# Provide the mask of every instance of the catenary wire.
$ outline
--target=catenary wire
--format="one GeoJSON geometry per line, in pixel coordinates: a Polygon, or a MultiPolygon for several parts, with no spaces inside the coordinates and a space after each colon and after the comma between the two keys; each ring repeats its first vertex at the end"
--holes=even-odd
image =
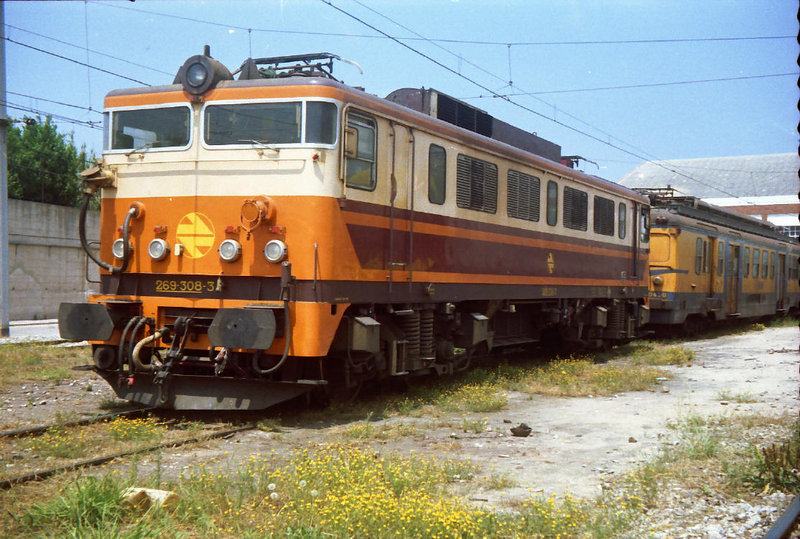
{"type": "Polygon", "coordinates": [[[46,102],[64,106],[74,108],[91,112],[102,115],[102,112],[99,111],[90,107],[82,106],[64,102],[41,97],[34,96],[11,91],[6,91],[7,94],[13,95],[46,102]]]}
{"type": "Polygon", "coordinates": [[[532,108],[517,102],[510,98],[501,96],[491,89],[422,52],[394,37],[335,4],[330,0],[319,0],[344,15],[383,35],[416,54],[428,60],[449,72],[521,109],[553,122],[567,129],[582,135],[644,161],[650,161],[661,168],[711,188],[735,198],[739,197],[717,186],[712,185],[653,160],[626,149],[558,120],[550,118],[532,108]]]}
{"type": "MultiPolygon", "coordinates": [[[[616,137],[603,129],[588,122],[540,98],[533,94],[529,93],[529,96],[550,108],[556,113],[560,113],[578,122],[607,136],[611,139],[616,140],[625,145],[636,150],[644,155],[648,155],[648,152],[616,137]]],[[[432,42],[433,45],[473,67],[499,81],[506,83],[506,86],[514,87],[510,77],[508,81],[502,77],[470,61],[442,46],[432,42]]],[[[358,0],[352,0],[356,3],[405,30],[414,34],[422,39],[426,38],[420,34],[372,8],[358,0]]],[[[509,75],[511,71],[510,56],[510,48],[509,51],[509,75]]],[[[650,155],[651,159],[656,156],[650,155]]]]}
{"type": "Polygon", "coordinates": [[[15,40],[8,37],[3,37],[3,39],[11,43],[27,48],[52,56],[101,72],[122,78],[146,86],[151,86],[150,84],[118,73],[94,66],[88,64],[63,55],[62,55],[24,43],[15,40]]]}
{"type": "MultiPolygon", "coordinates": [[[[545,91],[504,93],[501,97],[526,96],[553,94],[584,92],[625,89],[657,87],[719,82],[769,78],[791,76],[797,77],[800,73],[784,73],[731,77],[669,82],[640,84],[590,88],[566,89],[545,91]]],[[[477,95],[479,96],[460,97],[463,99],[496,98],[498,96],[492,95],[477,95]]]]}
{"type": "MultiPolygon", "coordinates": [[[[630,143],[616,137],[603,129],[591,124],[572,114],[538,97],[532,93],[523,92],[519,94],[502,94],[506,97],[510,95],[527,95],[551,108],[556,112],[559,112],[607,136],[612,140],[616,140],[628,147],[638,151],[650,161],[655,161],[660,160],[649,152],[630,143]]],[[[351,0],[359,5],[405,30],[412,33],[417,36],[424,39],[424,36],[365,4],[359,0],[351,0]]],[[[505,81],[503,78],[467,60],[444,47],[435,43],[431,43],[436,47],[462,60],[499,81],[505,81]]],[[[510,48],[509,49],[509,79],[506,86],[514,87],[510,74],[511,73],[510,48]]],[[[496,91],[492,91],[494,95],[488,97],[498,97],[496,91]]]]}
{"type": "MultiPolygon", "coordinates": [[[[122,58],[92,49],[87,49],[93,54],[108,58],[141,68],[150,70],[158,73],[172,76],[175,74],[169,72],[122,58]]],[[[17,26],[6,23],[5,26],[12,29],[56,42],[65,45],[83,50],[85,49],[85,47],[36,32],[17,26]]]]}
{"type": "Polygon", "coordinates": [[[685,43],[706,42],[796,39],[796,36],[788,35],[758,36],[737,36],[694,38],[675,38],[628,40],[605,40],[517,42],[415,37],[403,37],[395,38],[388,36],[381,36],[336,32],[328,32],[247,27],[233,24],[228,24],[182,15],[178,15],[120,5],[99,2],[94,5],[150,14],[174,19],[206,24],[222,28],[255,32],[332,37],[343,37],[373,39],[399,39],[409,41],[419,41],[466,44],[504,46],[575,45],[639,44],[674,43],[685,43]]]}
{"type": "Polygon", "coordinates": [[[92,121],[80,120],[66,116],[65,116],[44,111],[30,107],[19,105],[6,101],[5,105],[10,108],[24,112],[28,112],[42,116],[50,117],[54,119],[64,121],[78,125],[95,129],[102,130],[103,128],[92,121]]]}

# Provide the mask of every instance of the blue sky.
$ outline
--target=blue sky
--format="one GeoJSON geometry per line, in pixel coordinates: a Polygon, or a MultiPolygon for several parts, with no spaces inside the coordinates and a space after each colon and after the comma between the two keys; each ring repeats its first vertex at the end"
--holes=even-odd
{"type": "MultiPolygon", "coordinates": [[[[502,0],[329,0],[302,0],[173,2],[141,1],[133,2],[5,2],[7,67],[8,103],[78,121],[99,121],[104,95],[111,90],[140,84],[75,63],[54,54],[153,85],[169,84],[183,61],[209,44],[212,55],[233,70],[252,53],[256,57],[327,51],[360,63],[365,73],[343,64],[334,74],[381,97],[400,87],[431,87],[469,102],[499,118],[561,145],[563,155],[578,154],[596,163],[582,166],[588,172],[616,181],[645,159],[674,159],[795,152],[798,146],[797,42],[795,38],[731,40],[721,38],[797,36],[796,2],[786,1],[502,0]],[[396,38],[413,37],[451,41],[402,40],[409,48],[380,35],[353,16],[396,38]],[[598,90],[604,88],[734,78],[738,80],[598,90]],[[489,96],[489,90],[509,96],[513,103],[489,96]],[[443,68],[410,48],[425,54],[450,69],[443,68]],[[659,41],[638,43],[588,43],[584,42],[659,41]]],[[[63,132],[73,132],[76,142],[99,154],[102,131],[63,119],[58,122],[63,132]]],[[[27,112],[9,107],[8,116],[19,119],[27,112]]]]}

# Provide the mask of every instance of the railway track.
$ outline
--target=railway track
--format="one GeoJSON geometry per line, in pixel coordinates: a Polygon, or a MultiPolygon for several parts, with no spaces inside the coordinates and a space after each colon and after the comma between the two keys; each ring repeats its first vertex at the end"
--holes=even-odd
{"type": "MultiPolygon", "coordinates": [[[[209,433],[137,448],[71,463],[46,469],[38,470],[17,476],[0,480],[0,490],[5,490],[17,485],[45,479],[60,473],[99,466],[120,458],[157,451],[161,449],[177,447],[185,445],[224,437],[241,432],[257,428],[256,422],[246,424],[209,433]]],[[[36,427],[32,429],[22,429],[22,432],[29,432],[41,428],[53,428],[50,426],[36,427]]],[[[5,436],[10,432],[21,432],[19,431],[6,431],[5,436]]]]}
{"type": "Polygon", "coordinates": [[[141,417],[154,408],[143,408],[141,409],[130,410],[104,414],[79,420],[62,422],[19,429],[4,431],[0,431],[0,439],[7,438],[33,436],[41,434],[54,427],[68,427],[83,426],[95,423],[111,420],[119,417],[134,418],[141,417]]]}
{"type": "Polygon", "coordinates": [[[800,524],[800,494],[794,498],[792,502],[786,510],[773,525],[764,537],[764,539],[786,539],[793,536],[793,532],[797,531],[800,524]]]}

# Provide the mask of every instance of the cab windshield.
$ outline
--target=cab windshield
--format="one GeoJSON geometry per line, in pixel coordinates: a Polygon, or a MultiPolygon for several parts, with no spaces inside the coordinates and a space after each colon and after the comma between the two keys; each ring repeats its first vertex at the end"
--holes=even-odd
{"type": "MultiPolygon", "coordinates": [[[[114,111],[110,111],[110,137],[106,136],[106,148],[113,150],[129,150],[140,149],[185,147],[189,144],[191,131],[191,109],[187,106],[169,107],[114,111]]],[[[106,125],[107,133],[109,125],[107,120],[106,125]]]]}
{"type": "Polygon", "coordinates": [[[258,144],[276,145],[308,143],[334,144],[336,139],[336,126],[337,114],[335,104],[326,102],[273,102],[267,103],[210,104],[205,108],[204,119],[204,142],[209,145],[235,145],[258,144]]]}

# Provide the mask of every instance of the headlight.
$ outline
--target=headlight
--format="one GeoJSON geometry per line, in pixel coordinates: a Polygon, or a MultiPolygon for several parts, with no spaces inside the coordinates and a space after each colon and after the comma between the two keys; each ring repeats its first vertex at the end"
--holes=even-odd
{"type": "Polygon", "coordinates": [[[220,245],[218,251],[221,258],[227,262],[233,262],[238,259],[241,254],[241,245],[237,241],[230,239],[225,239],[220,245]]]}
{"type": "MultiPolygon", "coordinates": [[[[122,260],[124,256],[124,242],[122,238],[121,238],[114,241],[112,245],[112,253],[115,258],[122,260]]],[[[129,244],[129,252],[133,252],[133,247],[129,244]]]]}
{"type": "Polygon", "coordinates": [[[663,278],[660,276],[657,276],[653,277],[653,284],[657,286],[659,286],[663,284],[663,278]]]}
{"type": "Polygon", "coordinates": [[[148,252],[152,259],[158,261],[162,260],[166,257],[169,252],[169,246],[165,240],[157,238],[151,241],[148,246],[148,252]]]}
{"type": "Polygon", "coordinates": [[[268,261],[274,263],[278,263],[284,260],[287,254],[287,247],[281,240],[272,240],[265,245],[264,252],[265,256],[268,261]]]}
{"type": "Polygon", "coordinates": [[[206,82],[208,75],[208,70],[203,64],[198,62],[189,66],[186,72],[186,82],[191,86],[196,88],[202,86],[206,82]]]}

